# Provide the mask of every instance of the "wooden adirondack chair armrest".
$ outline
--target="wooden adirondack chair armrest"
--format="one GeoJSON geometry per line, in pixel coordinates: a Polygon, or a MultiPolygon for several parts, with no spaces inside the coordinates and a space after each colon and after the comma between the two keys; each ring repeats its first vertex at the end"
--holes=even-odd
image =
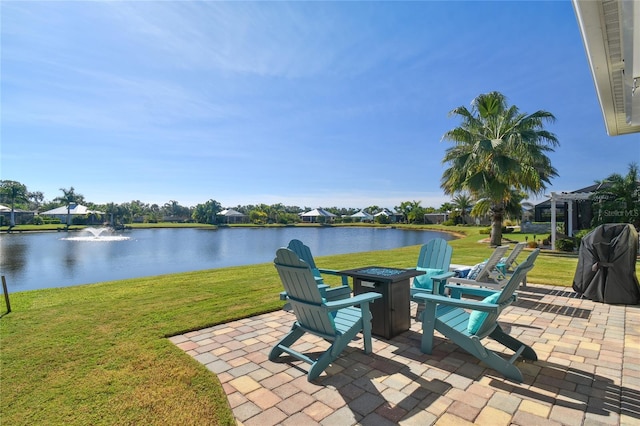
{"type": "Polygon", "coordinates": [[[443,281],[451,277],[455,276],[455,272],[451,271],[449,271],[441,274],[435,275],[431,277],[434,280],[438,279],[443,281]]]}
{"type": "Polygon", "coordinates": [[[435,275],[431,277],[433,285],[433,294],[438,294],[442,295],[444,291],[444,286],[449,278],[455,276],[455,272],[449,271],[441,274],[435,275]]]}
{"type": "Polygon", "coordinates": [[[330,269],[320,269],[319,267],[318,271],[321,273],[330,275],[341,276],[342,280],[342,285],[348,285],[348,276],[340,274],[339,271],[330,269]]]}
{"type": "Polygon", "coordinates": [[[324,291],[324,295],[328,301],[332,301],[350,298],[351,296],[351,288],[347,285],[341,285],[343,286],[327,288],[324,291]]]}
{"type": "Polygon", "coordinates": [[[382,294],[378,293],[370,292],[366,292],[347,299],[326,302],[324,305],[327,309],[331,311],[362,304],[371,302],[374,300],[382,297],[382,294]]]}
{"type": "Polygon", "coordinates": [[[499,313],[500,305],[496,304],[464,299],[456,299],[444,296],[435,295],[426,293],[418,293],[413,296],[416,299],[422,300],[427,304],[440,304],[458,307],[465,309],[469,309],[486,312],[494,312],[499,313]]]}
{"type": "MultiPolygon", "coordinates": [[[[437,277],[440,279],[445,276],[448,278],[452,277],[456,274],[455,273],[454,271],[447,271],[440,274],[431,276],[433,277],[431,278],[437,277]]],[[[412,268],[408,268],[407,270],[417,271],[419,269],[416,267],[412,268]]]]}
{"type": "Polygon", "coordinates": [[[444,287],[449,290],[452,298],[460,299],[461,295],[468,295],[481,297],[483,298],[491,295],[502,290],[495,290],[486,288],[482,288],[473,286],[468,286],[452,284],[448,284],[444,287]]]}

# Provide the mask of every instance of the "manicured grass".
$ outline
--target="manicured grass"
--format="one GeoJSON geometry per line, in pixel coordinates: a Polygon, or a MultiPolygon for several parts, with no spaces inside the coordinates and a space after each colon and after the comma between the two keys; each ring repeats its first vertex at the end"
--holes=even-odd
{"type": "MultiPolygon", "coordinates": [[[[0,318],[0,385],[0,410],[3,424],[12,425],[40,424],[64,425],[131,424],[149,425],[160,424],[235,424],[222,388],[215,375],[168,341],[166,337],[278,309],[283,305],[277,296],[282,287],[271,263],[143,278],[56,289],[11,293],[12,312],[0,318]]],[[[320,267],[342,269],[371,265],[410,267],[415,265],[419,247],[413,246],[393,250],[322,257],[315,259],[320,267]]],[[[529,282],[570,286],[577,261],[576,256],[553,255],[543,252],[529,276],[529,282]]],[[[454,248],[454,263],[474,264],[488,257],[491,248],[477,241],[485,237],[478,234],[479,228],[462,228],[469,236],[451,242],[454,248]]]]}

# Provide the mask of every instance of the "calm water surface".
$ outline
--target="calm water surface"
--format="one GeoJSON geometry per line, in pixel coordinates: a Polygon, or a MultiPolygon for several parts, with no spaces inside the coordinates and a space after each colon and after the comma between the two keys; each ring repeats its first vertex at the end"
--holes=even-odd
{"type": "Polygon", "coordinates": [[[190,229],[136,229],[119,234],[127,239],[114,238],[110,241],[91,238],[89,233],[17,233],[0,235],[1,256],[0,264],[1,274],[6,276],[9,292],[75,285],[171,273],[271,262],[277,248],[284,246],[293,238],[299,239],[309,246],[315,256],[390,249],[405,246],[423,244],[436,236],[451,240],[451,235],[439,232],[373,228],[223,228],[216,230],[190,229]]]}

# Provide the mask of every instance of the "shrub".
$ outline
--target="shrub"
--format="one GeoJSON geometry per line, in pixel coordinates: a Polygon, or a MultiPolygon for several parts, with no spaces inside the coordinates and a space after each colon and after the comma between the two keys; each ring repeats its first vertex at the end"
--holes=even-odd
{"type": "Polygon", "coordinates": [[[31,221],[32,224],[36,225],[40,225],[44,224],[44,219],[40,216],[34,216],[32,220],[31,221]]]}
{"type": "Polygon", "coordinates": [[[479,232],[480,234],[485,235],[489,235],[491,232],[491,228],[487,228],[485,229],[481,229],[479,232]]]}
{"type": "Polygon", "coordinates": [[[557,240],[555,245],[558,250],[566,252],[573,252],[576,246],[575,240],[571,239],[560,239],[558,240],[557,240]]]}
{"type": "Polygon", "coordinates": [[[574,234],[574,238],[576,243],[576,247],[580,247],[582,239],[585,236],[593,230],[593,228],[589,228],[591,229],[586,229],[580,230],[574,234]]]}
{"type": "Polygon", "coordinates": [[[455,220],[451,219],[448,219],[442,223],[442,225],[447,226],[454,226],[456,225],[455,220]]]}
{"type": "Polygon", "coordinates": [[[43,224],[61,224],[61,220],[58,218],[53,218],[46,216],[38,216],[42,218],[43,222],[43,224]]]}
{"type": "Polygon", "coordinates": [[[538,246],[537,242],[533,241],[531,241],[527,243],[527,247],[533,249],[537,248],[538,246]]]}
{"type": "Polygon", "coordinates": [[[375,217],[375,222],[379,224],[390,224],[391,222],[390,218],[388,216],[384,215],[380,215],[375,217]]]}
{"type": "Polygon", "coordinates": [[[71,220],[71,223],[74,225],[86,225],[87,223],[87,219],[86,217],[78,216],[73,216],[71,220]]]}

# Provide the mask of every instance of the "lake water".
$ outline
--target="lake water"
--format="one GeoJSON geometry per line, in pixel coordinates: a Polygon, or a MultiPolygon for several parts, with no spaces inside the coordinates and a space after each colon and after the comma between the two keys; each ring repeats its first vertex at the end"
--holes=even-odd
{"type": "Polygon", "coordinates": [[[287,227],[283,228],[221,228],[216,230],[204,229],[136,229],[119,234],[103,234],[113,238],[97,239],[87,233],[69,232],[0,234],[0,271],[6,278],[9,292],[58,287],[172,273],[272,262],[277,248],[287,245],[291,239],[296,238],[308,245],[315,257],[327,255],[391,249],[406,246],[423,244],[433,238],[440,237],[450,240],[452,236],[445,233],[426,231],[415,231],[386,228],[362,228],[330,227],[315,228],[287,227]]]}

